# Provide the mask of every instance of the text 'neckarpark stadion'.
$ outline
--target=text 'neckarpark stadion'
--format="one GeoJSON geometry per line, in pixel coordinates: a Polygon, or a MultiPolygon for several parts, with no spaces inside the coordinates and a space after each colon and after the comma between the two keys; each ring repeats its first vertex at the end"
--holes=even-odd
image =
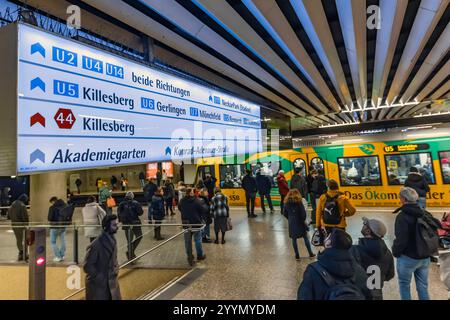
{"type": "Polygon", "coordinates": [[[450,300],[450,0],[191,0],[0,0],[0,300],[157,300],[171,300],[159,308],[175,316],[261,315],[279,317],[286,310],[274,300],[296,300],[299,305],[309,300],[450,300]],[[217,301],[236,300],[236,307],[217,311],[217,301]]]}

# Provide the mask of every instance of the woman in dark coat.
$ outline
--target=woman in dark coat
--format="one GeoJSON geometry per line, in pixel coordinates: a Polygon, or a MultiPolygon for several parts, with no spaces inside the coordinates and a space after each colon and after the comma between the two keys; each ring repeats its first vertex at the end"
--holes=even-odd
{"type": "MultiPolygon", "coordinates": [[[[148,209],[148,218],[149,222],[153,221],[155,225],[159,225],[165,217],[165,213],[163,193],[162,188],[158,187],[153,197],[148,209]]],[[[164,237],[161,236],[161,226],[154,226],[154,238],[157,240],[164,240],[164,237]]]]}
{"type": "Polygon", "coordinates": [[[284,206],[283,215],[288,219],[289,231],[289,236],[292,240],[292,244],[294,249],[295,257],[298,261],[300,258],[297,242],[297,238],[303,238],[310,257],[314,257],[315,255],[312,250],[310,242],[308,236],[308,228],[305,221],[306,219],[306,212],[302,202],[302,198],[299,191],[296,189],[291,189],[288,193],[285,199],[284,206]]]}

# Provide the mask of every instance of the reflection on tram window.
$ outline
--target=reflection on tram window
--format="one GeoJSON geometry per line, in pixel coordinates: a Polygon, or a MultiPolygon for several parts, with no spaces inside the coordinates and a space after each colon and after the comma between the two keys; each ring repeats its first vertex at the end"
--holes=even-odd
{"type": "Polygon", "coordinates": [[[339,171],[342,186],[368,186],[381,185],[381,179],[380,174],[379,161],[377,156],[370,156],[366,157],[352,157],[340,158],[338,159],[339,171]]]}
{"type": "Polygon", "coordinates": [[[293,165],[294,169],[295,169],[299,168],[302,176],[306,177],[306,164],[304,160],[300,158],[298,158],[294,160],[293,165]]]}
{"type": "Polygon", "coordinates": [[[416,167],[419,171],[420,174],[424,176],[428,183],[433,184],[435,183],[435,178],[432,163],[431,153],[410,153],[408,154],[385,155],[385,160],[387,168],[387,175],[389,179],[389,185],[403,185],[409,173],[411,167],[416,167]]]}
{"type": "Polygon", "coordinates": [[[245,174],[245,168],[246,170],[244,163],[239,165],[219,165],[220,180],[220,184],[221,188],[227,189],[236,188],[240,188],[242,179],[245,174]]]}
{"type": "Polygon", "coordinates": [[[271,179],[272,185],[274,188],[277,184],[276,183],[276,177],[278,173],[281,168],[281,163],[280,161],[270,162],[259,162],[255,163],[251,163],[251,169],[253,173],[254,177],[259,169],[261,173],[261,174],[269,176],[271,179]]]}
{"type": "Polygon", "coordinates": [[[322,159],[318,157],[314,157],[316,158],[311,159],[310,164],[310,170],[317,170],[319,174],[324,175],[325,175],[324,166],[324,164],[322,159]]]}
{"type": "Polygon", "coordinates": [[[439,157],[441,168],[442,175],[444,184],[450,184],[450,151],[441,151],[443,152],[439,152],[439,157]]]}

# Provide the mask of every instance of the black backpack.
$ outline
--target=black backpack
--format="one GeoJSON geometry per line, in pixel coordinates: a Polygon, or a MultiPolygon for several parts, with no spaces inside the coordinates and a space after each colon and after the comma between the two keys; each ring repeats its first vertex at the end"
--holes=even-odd
{"type": "Polygon", "coordinates": [[[313,268],[321,277],[325,282],[328,288],[324,297],[324,300],[366,300],[366,298],[359,287],[358,288],[355,284],[354,278],[346,279],[337,279],[331,276],[329,272],[318,263],[310,264],[313,268]]]}
{"type": "Polygon", "coordinates": [[[338,205],[337,200],[337,198],[341,195],[339,194],[333,197],[328,196],[328,193],[326,196],[326,201],[324,207],[323,218],[323,222],[328,225],[337,225],[339,224],[341,220],[341,216],[338,205]]]}
{"type": "Polygon", "coordinates": [[[429,257],[438,253],[439,246],[439,242],[438,229],[440,225],[439,221],[433,217],[430,213],[424,211],[424,215],[418,218],[416,222],[416,241],[417,253],[419,256],[424,258],[429,257]]]}
{"type": "Polygon", "coordinates": [[[73,204],[68,204],[58,210],[58,221],[59,221],[61,225],[69,225],[72,223],[72,219],[75,208],[75,205],[73,204]]]}

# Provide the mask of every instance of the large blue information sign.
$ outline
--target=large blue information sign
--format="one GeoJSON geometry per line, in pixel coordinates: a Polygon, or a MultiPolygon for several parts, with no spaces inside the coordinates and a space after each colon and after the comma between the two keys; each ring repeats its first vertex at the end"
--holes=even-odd
{"type": "Polygon", "coordinates": [[[54,170],[64,170],[169,160],[175,160],[258,152],[262,150],[261,135],[260,106],[162,72],[86,45],[45,32],[30,26],[18,24],[18,84],[17,171],[22,174],[54,170]]]}

